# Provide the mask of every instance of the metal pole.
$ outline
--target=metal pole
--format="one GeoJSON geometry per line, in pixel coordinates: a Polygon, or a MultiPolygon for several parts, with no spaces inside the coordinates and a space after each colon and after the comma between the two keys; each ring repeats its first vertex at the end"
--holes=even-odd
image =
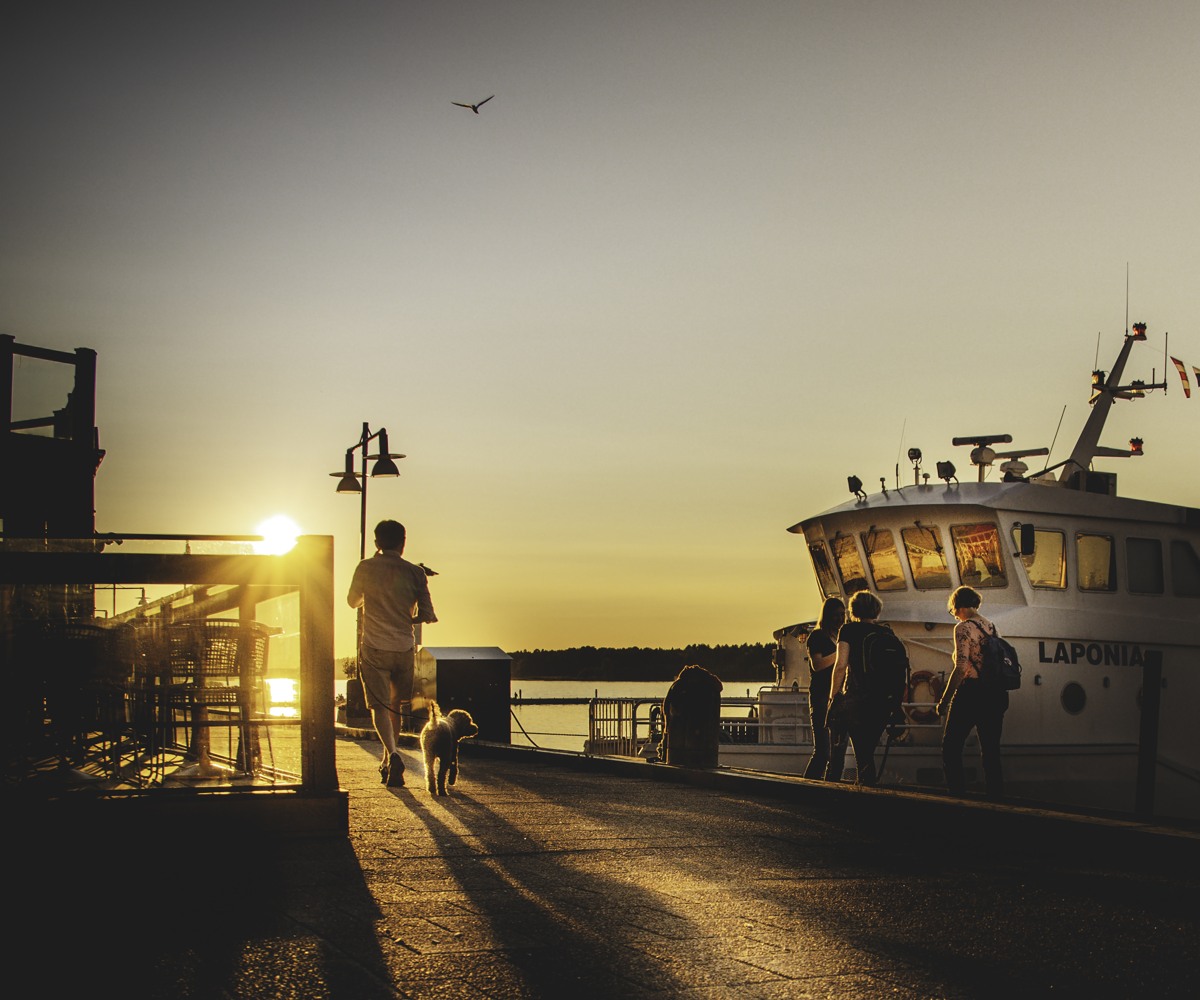
{"type": "MultiPolygon", "coordinates": [[[[362,426],[362,432],[360,443],[362,453],[361,462],[361,474],[362,484],[360,514],[360,561],[365,559],[365,542],[367,522],[367,490],[368,486],[367,459],[369,436],[369,425],[365,421],[362,426]]],[[[357,609],[356,624],[356,664],[361,679],[361,670],[363,646],[363,616],[364,610],[362,606],[357,609]]]]}
{"type": "Polygon", "coordinates": [[[369,425],[364,422],[360,444],[362,455],[361,473],[362,479],[360,525],[360,560],[365,558],[365,538],[367,523],[367,486],[368,482],[367,467],[367,457],[369,437],[369,425]]]}
{"type": "Polygon", "coordinates": [[[1134,811],[1137,818],[1147,820],[1153,818],[1156,777],[1159,721],[1161,698],[1162,670],[1162,651],[1150,650],[1144,654],[1142,691],[1136,790],[1134,811]]]}

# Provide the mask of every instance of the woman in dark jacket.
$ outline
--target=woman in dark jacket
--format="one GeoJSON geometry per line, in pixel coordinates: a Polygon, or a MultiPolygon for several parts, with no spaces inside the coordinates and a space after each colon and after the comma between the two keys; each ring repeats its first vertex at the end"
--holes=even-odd
{"type": "Polygon", "coordinates": [[[836,659],[838,633],[846,619],[846,606],[840,598],[832,597],[824,602],[818,624],[809,635],[806,644],[810,665],[809,708],[814,750],[803,776],[817,780],[823,780],[830,760],[830,734],[827,728],[827,717],[834,663],[836,659]]]}
{"type": "MultiPolygon", "coordinates": [[[[882,610],[882,603],[876,595],[866,590],[860,590],[850,597],[849,619],[841,628],[838,638],[838,650],[831,681],[831,710],[839,693],[844,701],[849,740],[853,745],[857,766],[857,785],[876,785],[878,780],[874,760],[875,751],[895,709],[868,684],[864,659],[864,650],[868,636],[880,633],[890,633],[890,627],[876,622],[882,610]]],[[[840,780],[845,753],[844,738],[841,747],[833,746],[826,780],[840,780]]]]}

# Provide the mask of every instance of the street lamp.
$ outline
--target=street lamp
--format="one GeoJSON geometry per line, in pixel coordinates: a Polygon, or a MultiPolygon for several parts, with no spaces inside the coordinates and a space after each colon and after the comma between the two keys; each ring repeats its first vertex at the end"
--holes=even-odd
{"type": "Polygon", "coordinates": [[[365,542],[367,522],[367,489],[368,479],[367,464],[369,459],[375,462],[370,473],[370,478],[397,478],[400,474],[394,459],[403,459],[406,455],[390,452],[386,428],[373,432],[364,421],[359,441],[346,450],[344,469],[329,475],[340,480],[335,491],[340,494],[360,493],[360,560],[365,558],[365,542]],[[354,455],[355,451],[361,451],[361,473],[354,470],[354,455]],[[376,439],[379,443],[379,451],[375,454],[369,454],[369,445],[376,439]]]}
{"type": "MultiPolygon", "coordinates": [[[[360,561],[365,558],[365,542],[367,527],[367,510],[368,460],[375,461],[369,477],[388,478],[399,478],[399,471],[394,459],[404,459],[404,454],[390,453],[386,428],[373,432],[364,421],[359,441],[346,450],[344,470],[329,474],[339,480],[336,490],[339,494],[360,494],[360,561]],[[356,473],[354,469],[354,455],[355,451],[361,451],[361,472],[356,473]],[[378,439],[378,453],[369,454],[369,445],[378,439]]],[[[361,606],[357,609],[356,642],[356,661],[361,665],[363,624],[363,610],[361,606]]]]}

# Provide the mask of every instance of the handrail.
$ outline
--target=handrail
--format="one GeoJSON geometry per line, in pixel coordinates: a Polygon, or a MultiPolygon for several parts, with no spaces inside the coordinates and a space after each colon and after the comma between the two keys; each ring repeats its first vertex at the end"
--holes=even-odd
{"type": "MultiPolygon", "coordinates": [[[[658,706],[658,699],[636,698],[588,698],[589,710],[588,736],[584,753],[597,756],[644,756],[659,743],[649,712],[644,716],[637,711],[643,705],[658,706]]],[[[776,689],[766,686],[760,691],[785,695],[796,694],[796,707],[805,711],[790,715],[776,715],[765,719],[757,715],[719,715],[722,745],[752,744],[806,747],[812,744],[811,728],[807,708],[808,691],[794,691],[790,688],[776,689]]],[[[905,721],[892,727],[899,732],[893,739],[893,746],[905,743],[907,732],[940,730],[941,719],[926,722],[912,721],[911,713],[933,714],[934,702],[902,702],[901,707],[906,710],[905,721]]],[[[721,709],[758,707],[760,701],[743,697],[721,698],[721,709]]]]}

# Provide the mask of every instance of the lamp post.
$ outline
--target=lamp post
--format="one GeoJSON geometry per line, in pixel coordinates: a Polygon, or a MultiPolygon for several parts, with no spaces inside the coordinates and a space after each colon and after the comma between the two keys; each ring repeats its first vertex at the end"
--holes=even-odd
{"type": "MultiPolygon", "coordinates": [[[[360,561],[365,558],[365,542],[367,526],[367,487],[369,478],[397,478],[400,474],[394,460],[405,458],[404,454],[390,453],[386,428],[372,432],[368,424],[363,422],[360,440],[345,451],[344,470],[329,474],[339,479],[336,492],[340,494],[360,494],[360,561]],[[354,466],[354,454],[357,450],[361,453],[361,472],[356,472],[354,466]],[[369,454],[370,444],[378,439],[378,453],[369,454]],[[373,460],[374,464],[368,477],[368,460],[373,460]]],[[[363,610],[360,606],[357,613],[356,642],[356,661],[361,663],[363,610]]]]}

